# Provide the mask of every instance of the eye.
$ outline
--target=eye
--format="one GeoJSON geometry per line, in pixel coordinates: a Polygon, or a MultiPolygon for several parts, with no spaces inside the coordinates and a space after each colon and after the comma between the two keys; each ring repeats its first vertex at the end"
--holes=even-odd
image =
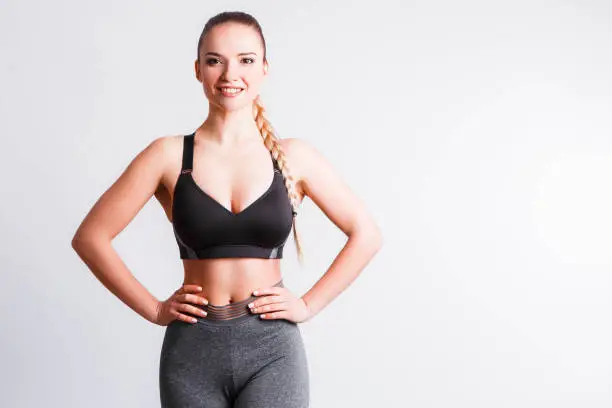
{"type": "MultiPolygon", "coordinates": [[[[216,58],[209,58],[205,60],[205,61],[207,65],[216,65],[216,63],[221,62],[216,58]]],[[[243,58],[242,61],[248,61],[247,64],[252,64],[256,61],[254,60],[256,59],[247,57],[248,58],[243,58]]]]}

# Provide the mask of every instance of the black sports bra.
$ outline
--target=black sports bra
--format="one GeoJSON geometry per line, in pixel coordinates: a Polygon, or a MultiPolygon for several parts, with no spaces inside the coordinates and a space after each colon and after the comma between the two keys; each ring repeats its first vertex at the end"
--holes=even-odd
{"type": "Polygon", "coordinates": [[[229,210],[201,189],[196,183],[191,174],[193,169],[194,133],[183,136],[183,145],[182,168],[173,193],[172,216],[173,229],[179,248],[181,259],[234,258],[282,258],[283,247],[291,231],[294,212],[292,208],[278,163],[270,153],[273,163],[273,179],[268,189],[238,214],[229,210]]]}

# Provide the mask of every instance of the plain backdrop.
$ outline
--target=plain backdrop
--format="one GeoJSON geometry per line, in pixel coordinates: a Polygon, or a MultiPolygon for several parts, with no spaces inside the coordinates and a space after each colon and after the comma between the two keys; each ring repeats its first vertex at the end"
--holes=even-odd
{"type": "MultiPolygon", "coordinates": [[[[260,20],[268,45],[270,69],[261,97],[279,137],[300,137],[319,149],[366,204],[385,236],[385,245],[354,283],[312,320],[301,325],[309,360],[312,408],[353,407],[479,408],[532,407],[608,407],[612,405],[612,274],[612,138],[612,5],[606,1],[379,1],[375,2],[187,1],[3,1],[0,16],[1,157],[0,407],[157,407],[159,356],[164,329],[141,318],[102,286],[70,247],[71,237],[89,209],[147,143],[160,136],[191,133],[207,116],[208,103],[193,71],[198,37],[207,19],[224,10],[245,10],[260,20]]],[[[166,299],[182,282],[182,267],[172,230],[159,203],[153,198],[112,243],[133,273],[158,299],[166,299]]],[[[347,239],[309,199],[304,200],[297,224],[303,239],[306,264],[300,269],[291,236],[282,264],[286,287],[301,295],[320,278],[347,239]]]]}

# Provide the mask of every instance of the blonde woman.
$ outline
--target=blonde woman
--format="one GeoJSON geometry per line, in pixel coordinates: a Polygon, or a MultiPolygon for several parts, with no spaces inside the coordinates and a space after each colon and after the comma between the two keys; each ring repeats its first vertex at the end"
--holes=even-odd
{"type": "Polygon", "coordinates": [[[351,283],[383,244],[380,231],[362,204],[318,151],[304,141],[294,138],[278,139],[266,118],[258,93],[269,68],[262,29],[254,17],[244,12],[225,12],[212,17],[206,24],[198,42],[195,74],[209,101],[209,117],[191,134],[157,138],[137,155],[117,181],[104,193],[88,214],[75,234],[72,246],[98,279],[129,307],[151,322],[166,327],[160,358],[159,374],[161,406],[170,408],[205,407],[293,408],[309,406],[309,374],[305,350],[298,324],[312,318],[351,283]],[[133,276],[111,246],[111,240],[126,226],[153,195],[158,199],[172,225],[184,268],[184,284],[164,301],[157,300],[133,276]],[[301,200],[308,195],[349,238],[329,269],[308,292],[299,297],[284,287],[280,267],[284,245],[292,229],[300,262],[302,253],[295,222],[301,200]]]}

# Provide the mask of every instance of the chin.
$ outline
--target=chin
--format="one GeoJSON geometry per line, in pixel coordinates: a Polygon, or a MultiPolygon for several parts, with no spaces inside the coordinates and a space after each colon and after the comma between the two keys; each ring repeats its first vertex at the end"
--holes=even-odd
{"type": "Polygon", "coordinates": [[[224,110],[229,111],[238,111],[246,108],[250,108],[252,105],[252,101],[240,101],[240,103],[224,102],[219,102],[218,105],[222,107],[224,110]]]}

